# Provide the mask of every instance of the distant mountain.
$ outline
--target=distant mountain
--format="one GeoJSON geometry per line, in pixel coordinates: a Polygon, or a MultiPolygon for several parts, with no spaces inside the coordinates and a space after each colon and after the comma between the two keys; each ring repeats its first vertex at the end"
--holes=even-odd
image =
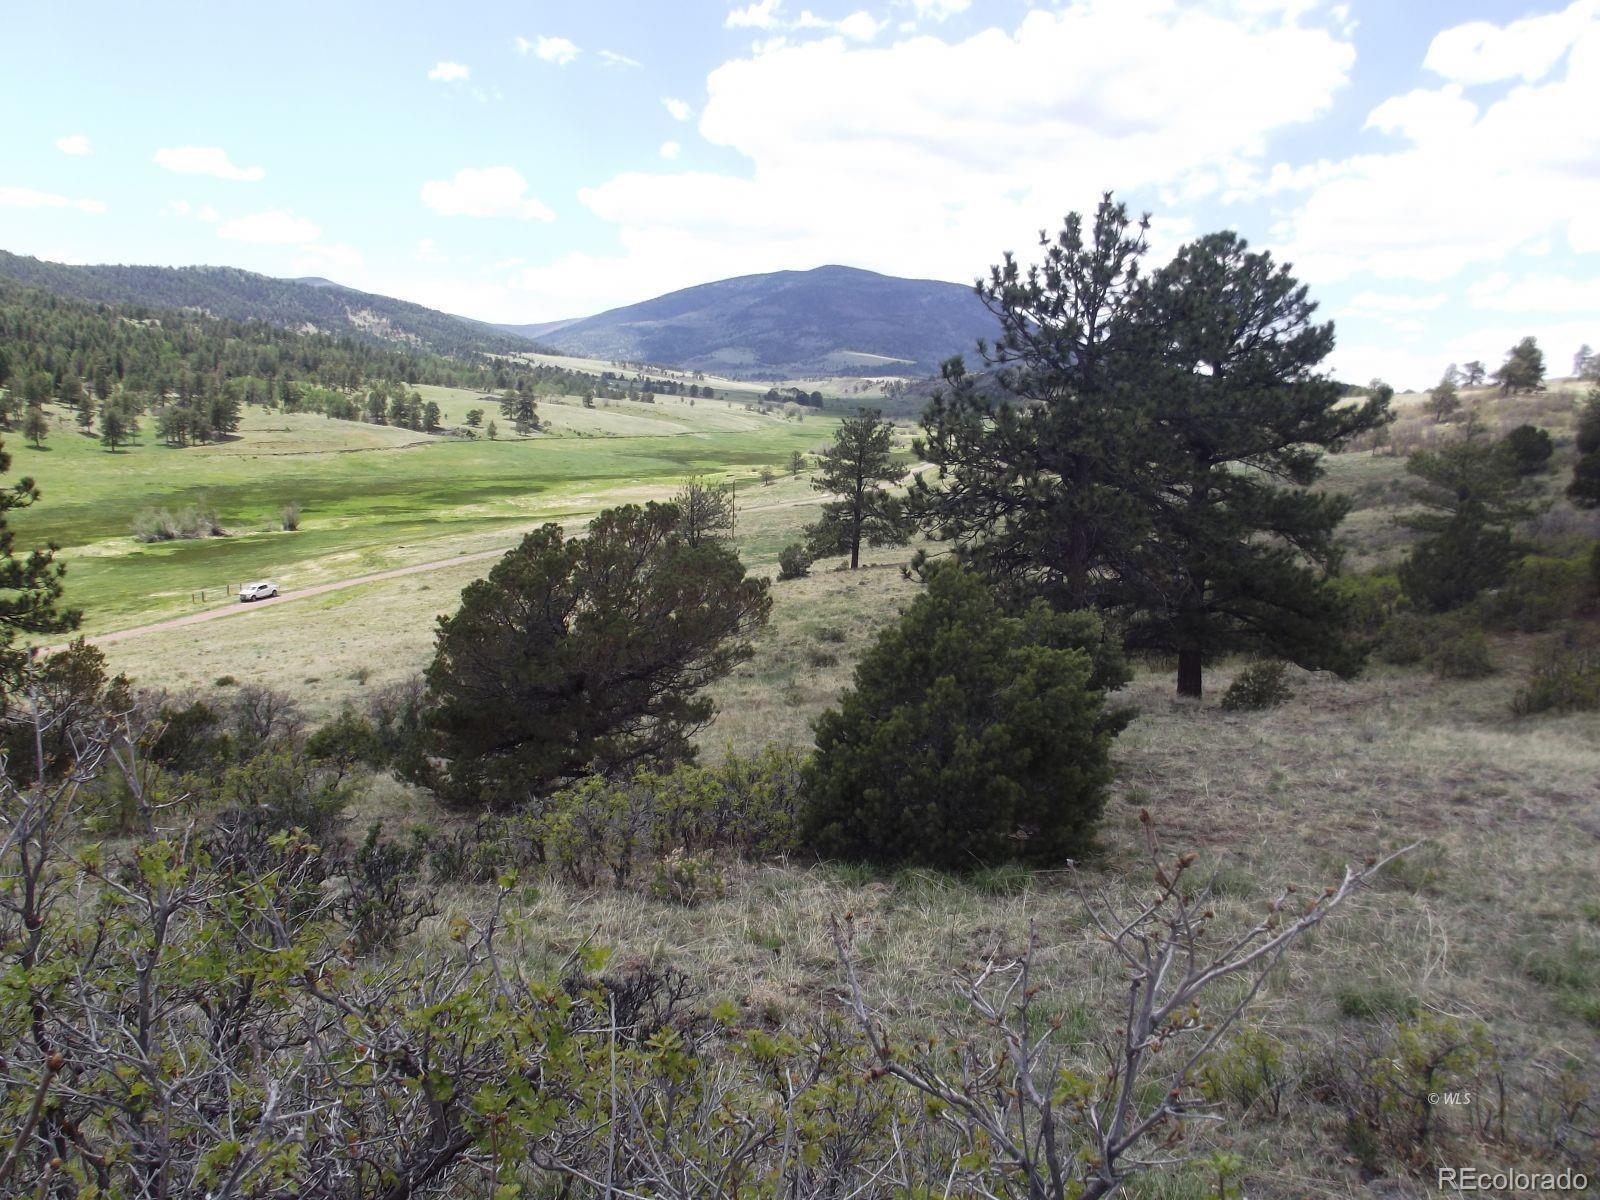
{"type": "Polygon", "coordinates": [[[788,271],[733,278],[681,290],[650,300],[577,320],[497,328],[535,339],[571,354],[612,360],[664,364],[746,378],[795,378],[819,375],[929,375],[948,355],[971,351],[977,338],[994,336],[995,321],[969,287],[947,282],[898,278],[842,266],[826,266],[807,271],[788,271]]]}
{"type": "Polygon", "coordinates": [[[0,276],[81,300],[96,303],[190,309],[215,317],[237,321],[257,320],[292,330],[353,337],[387,346],[408,345],[437,354],[512,353],[534,348],[526,338],[489,325],[392,298],[357,291],[321,278],[281,279],[228,267],[172,267],[109,265],[75,266],[0,252],[0,276]]]}

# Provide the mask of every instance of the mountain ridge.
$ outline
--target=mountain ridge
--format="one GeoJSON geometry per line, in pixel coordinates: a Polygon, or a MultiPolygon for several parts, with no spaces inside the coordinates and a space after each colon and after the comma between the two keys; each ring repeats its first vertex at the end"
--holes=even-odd
{"type": "Polygon", "coordinates": [[[389,346],[409,344],[436,354],[458,356],[487,353],[514,353],[542,349],[537,343],[485,323],[379,294],[363,292],[320,277],[280,278],[224,266],[159,267],[124,264],[65,264],[0,251],[0,276],[86,302],[193,310],[234,321],[258,320],[284,328],[346,336],[389,346]]]}
{"type": "Polygon", "coordinates": [[[734,376],[777,379],[821,375],[929,375],[950,355],[970,350],[978,338],[994,334],[994,319],[969,286],[931,279],[909,279],[836,264],[809,269],[760,273],[704,283],[586,317],[526,325],[498,324],[498,329],[539,340],[568,353],[620,361],[658,363],[734,376]]]}

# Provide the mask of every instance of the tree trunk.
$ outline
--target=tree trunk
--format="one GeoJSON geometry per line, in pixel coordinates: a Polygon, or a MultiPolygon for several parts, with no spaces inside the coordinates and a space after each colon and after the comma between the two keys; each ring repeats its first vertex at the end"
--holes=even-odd
{"type": "Polygon", "coordinates": [[[1180,649],[1178,656],[1177,693],[1180,697],[1200,698],[1202,694],[1202,656],[1200,651],[1195,649],[1180,649]]]}
{"type": "Polygon", "coordinates": [[[852,539],[850,569],[853,571],[859,568],[859,554],[861,539],[858,529],[856,534],[852,539]]]}

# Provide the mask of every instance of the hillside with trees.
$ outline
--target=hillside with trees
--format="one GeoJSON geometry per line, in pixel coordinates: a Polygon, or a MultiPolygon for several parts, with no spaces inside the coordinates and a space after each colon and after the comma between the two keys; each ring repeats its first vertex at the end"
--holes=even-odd
{"type": "Polygon", "coordinates": [[[80,300],[111,305],[190,310],[237,323],[258,321],[297,331],[308,330],[386,347],[406,347],[433,355],[512,354],[538,348],[534,343],[485,324],[388,297],[362,292],[321,279],[279,279],[234,268],[205,266],[176,268],[132,265],[67,265],[0,251],[0,277],[80,300]]]}

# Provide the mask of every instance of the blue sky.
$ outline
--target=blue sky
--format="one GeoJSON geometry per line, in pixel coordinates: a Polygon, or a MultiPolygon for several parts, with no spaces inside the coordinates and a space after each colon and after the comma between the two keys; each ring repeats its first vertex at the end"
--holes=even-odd
{"type": "Polygon", "coordinates": [[[1600,345],[1600,3],[1078,0],[846,0],[584,4],[290,3],[252,10],[204,4],[3,4],[7,67],[0,75],[0,248],[73,262],[226,263],[278,275],[314,274],[488,320],[533,321],[578,315],[728,275],[833,262],[966,282],[1007,249],[1030,255],[1038,231],[1110,189],[1153,217],[1157,255],[1206,230],[1229,226],[1294,263],[1341,334],[1332,365],[1342,377],[1428,385],[1450,361],[1497,361],[1518,336],[1536,334],[1560,374],[1581,341],[1600,345]]]}

